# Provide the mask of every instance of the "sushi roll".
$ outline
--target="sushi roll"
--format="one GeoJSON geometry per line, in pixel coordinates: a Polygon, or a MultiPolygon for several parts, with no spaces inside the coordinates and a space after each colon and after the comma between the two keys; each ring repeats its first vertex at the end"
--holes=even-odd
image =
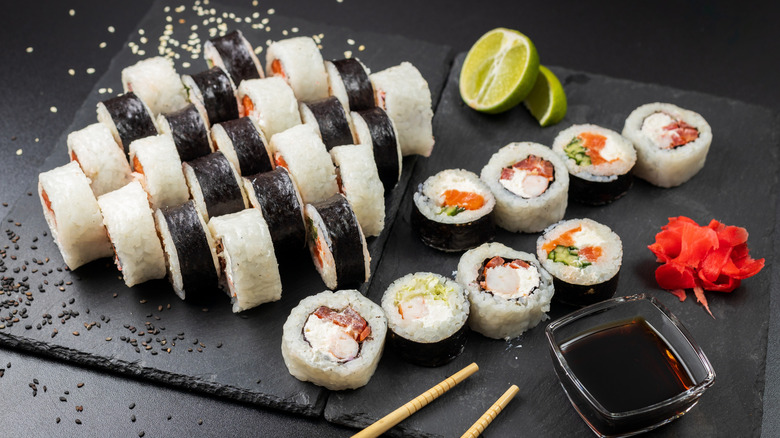
{"type": "Polygon", "coordinates": [[[512,249],[500,243],[486,243],[463,254],[459,261],[456,279],[467,290],[470,303],[470,309],[468,322],[471,329],[491,338],[508,340],[518,336],[547,318],[547,314],[554,291],[552,278],[548,272],[543,269],[534,255],[512,249]]]}
{"type": "Polygon", "coordinates": [[[238,89],[238,97],[242,107],[242,116],[248,116],[256,121],[266,138],[270,138],[274,135],[302,123],[296,98],[288,84],[282,78],[270,77],[271,78],[249,80],[242,82],[238,89]]]}
{"type": "Polygon", "coordinates": [[[154,279],[164,278],[166,274],[166,267],[161,242],[156,230],[153,213],[150,207],[147,195],[139,182],[134,181],[121,188],[99,197],[97,201],[103,216],[103,222],[107,230],[114,252],[114,261],[123,278],[125,284],[129,287],[154,279]]]}
{"type": "Polygon", "coordinates": [[[351,113],[356,143],[370,145],[373,151],[380,179],[383,184],[386,196],[393,189],[400,179],[402,168],[402,156],[400,146],[398,142],[398,134],[394,124],[387,114],[382,108],[375,108],[351,113]]]}
{"type": "Polygon", "coordinates": [[[230,76],[234,84],[239,84],[244,80],[263,78],[263,70],[259,61],[255,54],[251,45],[245,38],[240,30],[235,30],[221,37],[212,38],[204,43],[203,52],[208,64],[209,68],[216,66],[225,70],[230,76]]]}
{"type": "Polygon", "coordinates": [[[305,246],[306,230],[304,220],[304,206],[299,192],[287,170],[282,167],[278,167],[272,171],[244,177],[244,187],[252,207],[259,209],[266,221],[277,257],[299,250],[305,246]]]}
{"type": "Polygon", "coordinates": [[[548,226],[562,219],[565,213],[568,201],[569,173],[562,159],[548,147],[537,143],[524,142],[508,144],[495,153],[483,168],[480,177],[490,188],[496,199],[496,206],[494,216],[497,225],[511,232],[535,233],[543,230],[548,226]]]}
{"type": "Polygon", "coordinates": [[[181,161],[188,161],[203,156],[207,155],[213,151],[211,140],[208,127],[209,123],[205,115],[194,104],[190,104],[179,110],[170,113],[160,114],[157,119],[157,124],[161,133],[169,135],[172,137],[181,161]]]}
{"type": "Polygon", "coordinates": [[[576,306],[583,306],[595,303],[612,297],[616,291],[622,259],[622,243],[620,237],[608,227],[590,219],[572,219],[559,222],[547,228],[537,240],[537,256],[542,265],[553,277],[556,301],[576,306]]]}
{"type": "Polygon", "coordinates": [[[289,84],[298,100],[302,102],[316,101],[328,97],[328,78],[321,53],[314,40],[309,37],[296,37],[273,42],[268,47],[266,54],[266,73],[268,77],[274,76],[283,79],[289,84]]]}
{"type": "Polygon", "coordinates": [[[225,155],[220,152],[216,152],[184,163],[183,170],[190,193],[197,209],[206,221],[213,217],[237,212],[247,208],[248,204],[240,176],[225,155]]]}
{"type": "Polygon", "coordinates": [[[269,171],[273,169],[273,161],[269,152],[266,138],[255,121],[249,117],[243,117],[239,119],[223,122],[212,127],[212,134],[215,150],[222,151],[241,175],[251,175],[269,171]]]}
{"type": "Polygon", "coordinates": [[[329,90],[331,95],[336,97],[348,111],[360,111],[369,109],[375,107],[373,87],[369,78],[369,71],[360,61],[354,58],[345,59],[330,61],[325,61],[325,66],[328,77],[329,90]]]}
{"type": "Polygon", "coordinates": [[[207,224],[214,240],[220,262],[222,267],[220,285],[230,295],[234,314],[262,304],[279,300],[282,292],[282,285],[276,257],[268,227],[259,209],[247,209],[242,211],[213,218],[207,224]]]}
{"type": "Polygon", "coordinates": [[[182,81],[188,91],[189,100],[206,111],[208,121],[212,124],[220,123],[239,118],[239,107],[236,95],[236,86],[226,72],[221,68],[216,66],[205,71],[192,75],[182,75],[182,81]]]}
{"type": "Polygon", "coordinates": [[[370,77],[374,89],[376,106],[385,110],[395,124],[401,149],[403,155],[419,154],[426,157],[430,155],[434,146],[434,141],[432,129],[432,120],[433,114],[431,93],[426,81],[417,69],[411,63],[403,62],[401,64],[373,74],[370,77]]]}
{"type": "Polygon", "coordinates": [[[393,282],[384,293],[381,299],[381,306],[387,318],[388,326],[388,345],[404,360],[421,366],[434,367],[446,364],[456,358],[464,350],[468,332],[467,320],[469,315],[469,304],[466,292],[461,285],[454,281],[437,274],[426,272],[419,272],[407,275],[393,282]]]}
{"type": "Polygon", "coordinates": [[[152,113],[145,103],[132,91],[119,96],[97,103],[97,119],[109,129],[117,143],[121,145],[127,154],[129,146],[134,140],[158,134],[158,130],[152,113]]]}
{"type": "Polygon", "coordinates": [[[144,59],[131,66],[124,68],[121,72],[121,78],[125,94],[131,91],[147,104],[152,113],[156,115],[173,112],[185,107],[188,103],[186,90],[179,75],[176,71],[172,60],[161,56],[144,59]]]}
{"type": "Polygon", "coordinates": [[[91,261],[113,255],[112,250],[97,201],[86,177],[77,163],[72,161],[67,164],[39,174],[38,181],[38,192],[45,218],[53,238],[69,268],[73,270],[91,261]]]}
{"type": "Polygon", "coordinates": [[[70,133],[67,138],[68,153],[71,160],[77,162],[90,181],[90,185],[96,197],[117,189],[127,184],[132,180],[130,167],[126,156],[122,148],[118,145],[108,128],[99,123],[95,123],[80,130],[70,133]]]}
{"type": "Polygon", "coordinates": [[[633,181],[631,170],[636,162],[636,155],[633,144],[616,132],[594,125],[574,125],[558,133],[551,148],[564,160],[570,174],[569,196],[575,201],[592,205],[603,205],[624,196],[631,186],[633,181]]]}
{"type": "Polygon", "coordinates": [[[305,203],[317,202],[328,198],[338,192],[335,169],[325,146],[311,125],[298,125],[272,137],[270,143],[271,148],[274,153],[274,159],[276,166],[284,167],[289,171],[295,182],[305,203]]]}
{"type": "Polygon", "coordinates": [[[427,179],[418,188],[413,197],[414,205],[411,215],[412,228],[416,230],[423,242],[430,247],[443,251],[460,251],[476,247],[494,237],[495,229],[492,212],[496,203],[495,199],[487,185],[471,172],[460,169],[443,170],[427,179]]]}
{"type": "Polygon", "coordinates": [[[626,119],[622,134],[632,142],[636,148],[637,158],[634,174],[656,186],[668,188],[680,185],[689,180],[703,168],[712,140],[712,130],[704,118],[698,113],[666,103],[650,103],[638,107],[626,119]]]}
{"type": "Polygon", "coordinates": [[[327,148],[329,150],[335,146],[353,144],[353,135],[349,116],[345,111],[340,101],[335,97],[329,97],[318,101],[300,104],[299,109],[303,123],[313,126],[327,148]]]}
{"type": "Polygon", "coordinates": [[[336,292],[326,291],[303,299],[291,312],[284,325],[281,346],[283,359],[291,375],[302,381],[308,381],[332,390],[355,389],[366,385],[375,371],[382,354],[387,330],[387,321],[381,308],[355,290],[341,290],[336,292]]]}
{"type": "Polygon", "coordinates": [[[353,211],[345,197],[339,193],[330,198],[313,204],[307,204],[304,211],[307,228],[308,246],[316,268],[327,287],[332,290],[356,287],[368,280],[370,273],[370,257],[364,236],[353,211]]]}
{"type": "Polygon", "coordinates": [[[157,135],[136,140],[130,144],[130,161],[132,165],[134,178],[140,182],[145,190],[149,195],[150,201],[153,209],[169,206],[173,207],[186,202],[189,198],[189,192],[182,169],[182,164],[172,137],[167,135],[157,135]]]}
{"type": "Polygon", "coordinates": [[[176,294],[183,300],[200,303],[209,301],[215,294],[218,288],[219,261],[216,253],[215,244],[206,224],[196,208],[193,200],[176,207],[167,207],[155,211],[155,221],[157,229],[162,241],[168,276],[176,294]]]}
{"type": "Polygon", "coordinates": [[[330,152],[331,156],[336,167],[337,179],[340,184],[339,190],[348,200],[363,231],[366,236],[378,236],[384,228],[385,215],[384,190],[378,174],[372,151],[370,145],[346,145],[334,147],[330,152]]]}

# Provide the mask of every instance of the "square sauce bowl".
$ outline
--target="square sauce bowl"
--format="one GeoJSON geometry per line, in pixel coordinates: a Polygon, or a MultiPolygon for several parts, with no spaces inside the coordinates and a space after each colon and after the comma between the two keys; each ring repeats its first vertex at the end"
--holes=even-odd
{"type": "Polygon", "coordinates": [[[687,330],[673,314],[654,298],[641,294],[611,299],[578,310],[549,324],[546,333],[556,374],[571,403],[588,426],[599,436],[629,436],[648,431],[680,417],[693,407],[707,388],[714,383],[715,373],[708,359],[687,330]]]}

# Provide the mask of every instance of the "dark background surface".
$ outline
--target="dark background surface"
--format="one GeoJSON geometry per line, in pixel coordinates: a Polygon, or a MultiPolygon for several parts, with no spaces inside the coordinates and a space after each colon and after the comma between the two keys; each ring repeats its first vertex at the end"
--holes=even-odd
{"type": "MultiPolygon", "coordinates": [[[[518,29],[533,39],[540,53],[542,63],[717,95],[780,109],[780,93],[776,83],[780,35],[776,24],[777,8],[766,2],[655,2],[647,5],[634,2],[530,2],[510,1],[474,3],[439,1],[296,1],[258,2],[257,9],[263,17],[271,7],[278,14],[362,30],[396,34],[450,46],[457,52],[466,50],[485,31],[500,26],[518,29]]],[[[42,163],[112,59],[149,8],[152,2],[28,2],[8,3],[0,38],[5,64],[0,73],[0,202],[11,205],[26,191],[42,163]]],[[[77,367],[0,348],[0,366],[12,365],[0,379],[0,394],[3,410],[0,422],[8,435],[105,435],[136,436],[142,430],[146,436],[196,435],[344,436],[352,431],[325,423],[192,394],[77,367]],[[35,377],[41,383],[35,398],[29,385],[35,377]]],[[[776,318],[770,323],[763,435],[776,436],[780,431],[780,377],[776,344],[778,325],[776,318]]],[[[760,275],[773,275],[776,290],[777,269],[767,269],[760,275]]],[[[252,6],[251,0],[222,3],[252,6]]],[[[0,206],[0,217],[4,217],[9,207],[0,206]]],[[[772,314],[780,305],[772,299],[772,314]]],[[[771,268],[777,257],[766,262],[771,268]]]]}

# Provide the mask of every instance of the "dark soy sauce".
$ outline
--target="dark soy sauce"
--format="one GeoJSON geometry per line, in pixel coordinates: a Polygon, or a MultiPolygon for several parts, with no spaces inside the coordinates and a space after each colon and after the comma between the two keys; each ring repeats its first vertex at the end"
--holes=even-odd
{"type": "Polygon", "coordinates": [[[563,345],[562,350],[565,358],[575,375],[602,406],[611,412],[623,412],[643,408],[670,398],[694,386],[691,376],[664,339],[642,318],[637,318],[618,325],[587,332],[563,345]]]}

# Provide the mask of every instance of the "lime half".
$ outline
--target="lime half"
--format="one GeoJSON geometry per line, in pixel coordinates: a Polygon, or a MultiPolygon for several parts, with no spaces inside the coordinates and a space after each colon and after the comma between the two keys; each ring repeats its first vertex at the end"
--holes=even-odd
{"type": "Polygon", "coordinates": [[[461,97],[467,105],[476,110],[488,113],[497,113],[505,111],[515,106],[525,99],[533,87],[538,74],[539,58],[536,48],[530,39],[518,31],[502,28],[496,28],[483,35],[469,50],[461,70],[459,84],[461,97]]]}
{"type": "Polygon", "coordinates": [[[563,119],[567,111],[567,99],[562,84],[554,74],[547,68],[540,65],[536,82],[532,90],[525,100],[525,105],[531,113],[539,122],[542,127],[550,126],[559,122],[563,119]]]}

